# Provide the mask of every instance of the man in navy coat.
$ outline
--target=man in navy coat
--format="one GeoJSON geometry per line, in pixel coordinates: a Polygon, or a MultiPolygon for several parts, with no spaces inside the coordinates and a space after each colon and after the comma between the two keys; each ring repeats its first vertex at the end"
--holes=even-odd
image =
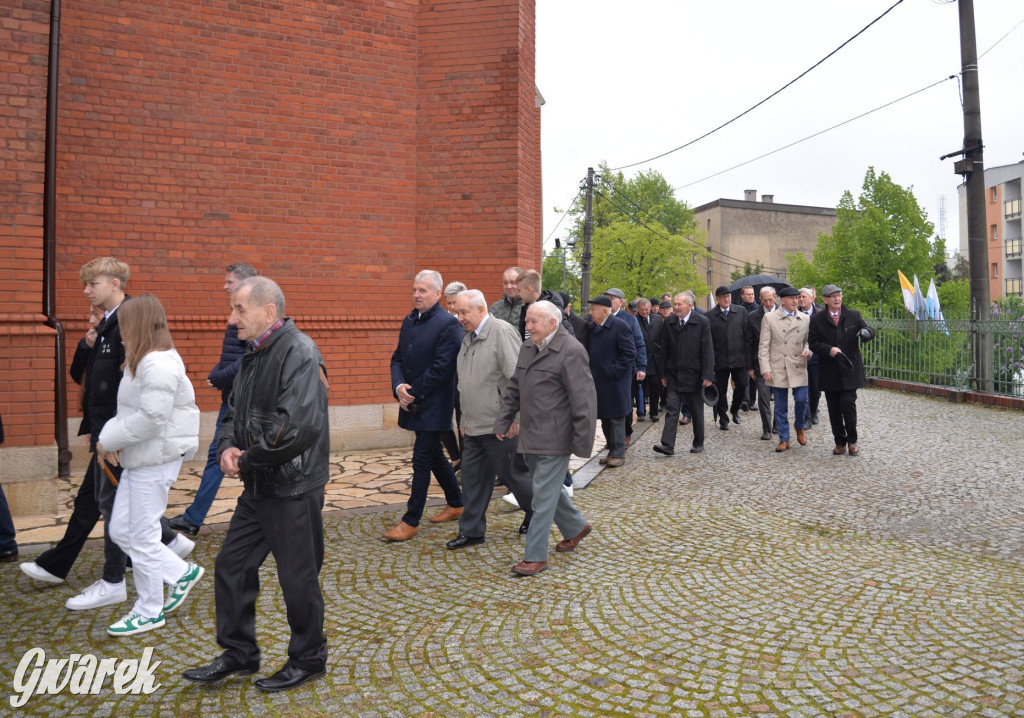
{"type": "Polygon", "coordinates": [[[631,331],[626,322],[612,315],[612,302],[609,296],[603,295],[590,299],[590,314],[593,321],[589,328],[589,363],[597,394],[597,417],[601,420],[609,454],[599,461],[611,467],[621,466],[624,462],[626,429],[626,417],[632,410],[631,383],[636,351],[631,331]]]}
{"type": "Polygon", "coordinates": [[[451,430],[454,405],[456,359],[461,345],[462,333],[458,320],[442,308],[438,303],[444,287],[440,273],[432,270],[422,270],[416,275],[413,285],[414,310],[403,321],[398,343],[391,360],[391,380],[394,394],[400,405],[398,426],[415,432],[412,487],[406,513],[396,527],[383,533],[384,538],[393,541],[404,541],[416,536],[427,497],[431,473],[435,476],[445,495],[447,507],[429,519],[433,523],[457,520],[463,512],[463,499],[453,468],[444,454],[440,434],[451,430]]]}

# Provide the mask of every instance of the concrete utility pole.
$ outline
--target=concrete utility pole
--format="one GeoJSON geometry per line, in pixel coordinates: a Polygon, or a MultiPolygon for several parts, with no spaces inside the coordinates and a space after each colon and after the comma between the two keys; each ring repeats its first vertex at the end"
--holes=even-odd
{"type": "Polygon", "coordinates": [[[965,177],[967,209],[968,253],[970,268],[970,295],[982,326],[974,332],[975,379],[977,391],[991,392],[993,388],[993,339],[985,321],[989,318],[990,292],[988,273],[989,269],[985,212],[985,186],[979,86],[973,0],[958,0],[961,50],[964,129],[963,159],[955,163],[955,171],[965,177]]]}
{"type": "Polygon", "coordinates": [[[581,283],[580,314],[585,316],[590,295],[590,282],[591,244],[593,229],[593,194],[595,178],[594,168],[590,167],[587,173],[586,184],[584,234],[583,238],[584,244],[581,260],[581,283]]]}

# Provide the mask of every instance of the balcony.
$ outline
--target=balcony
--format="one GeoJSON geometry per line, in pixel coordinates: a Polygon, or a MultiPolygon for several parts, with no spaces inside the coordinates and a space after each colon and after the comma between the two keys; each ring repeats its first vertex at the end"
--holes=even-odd
{"type": "Polygon", "coordinates": [[[1022,256],[1022,252],[1024,252],[1024,240],[1020,237],[1004,240],[1004,254],[1006,258],[1018,258],[1022,256]]]}
{"type": "Polygon", "coordinates": [[[1024,295],[1024,279],[1019,277],[1017,278],[1008,278],[1004,280],[1004,295],[1009,296],[1020,296],[1024,295]]]}
{"type": "Polygon", "coordinates": [[[1014,199],[1004,202],[1004,216],[1006,220],[1017,219],[1021,218],[1021,198],[1014,199]]]}

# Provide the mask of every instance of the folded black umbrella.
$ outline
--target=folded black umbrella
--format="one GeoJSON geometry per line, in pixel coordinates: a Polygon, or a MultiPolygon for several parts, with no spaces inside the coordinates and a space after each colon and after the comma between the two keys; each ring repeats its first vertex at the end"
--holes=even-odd
{"type": "Polygon", "coordinates": [[[844,353],[840,352],[835,355],[834,358],[841,368],[851,372],[855,371],[854,370],[854,366],[851,360],[844,353]]]}

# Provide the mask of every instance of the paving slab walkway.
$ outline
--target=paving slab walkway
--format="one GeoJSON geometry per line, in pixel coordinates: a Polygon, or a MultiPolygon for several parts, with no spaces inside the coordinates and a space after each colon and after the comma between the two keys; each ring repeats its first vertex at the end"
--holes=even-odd
{"type": "MultiPolygon", "coordinates": [[[[695,716],[1024,716],[1024,425],[1024,414],[873,390],[861,391],[862,456],[833,456],[826,423],[813,428],[809,445],[776,455],[773,442],[762,442],[756,414],[742,414],[743,423],[721,432],[709,422],[705,453],[660,457],[650,450],[662,425],[643,424],[623,467],[599,472],[575,499],[595,529],[573,554],[550,554],[550,569],[532,578],[514,577],[508,568],[522,557],[521,514],[498,500],[490,507],[487,542],[461,551],[445,550],[455,525],[429,525],[411,542],[389,545],[378,536],[400,518],[401,508],[380,498],[391,479],[400,485],[408,474],[407,453],[344,459],[340,466],[363,495],[326,516],[327,550],[323,574],[331,665],[327,677],[284,694],[262,694],[247,676],[204,688],[180,679],[180,670],[215,656],[212,580],[204,579],[165,628],[133,638],[113,639],[104,630],[128,604],[78,614],[63,609],[65,598],[97,577],[102,558],[99,544],[88,546],[65,585],[39,586],[11,564],[0,565],[0,714],[54,716],[695,716]],[[95,695],[32,695],[21,709],[10,707],[19,662],[35,647],[54,659],[92,652],[97,658],[138,659],[151,647],[158,687],[150,695],[117,695],[108,680],[95,695]]],[[[284,662],[288,634],[281,597],[269,559],[257,618],[266,675],[284,662]]],[[[210,568],[224,533],[203,530],[193,556],[210,568]]],[[[690,427],[680,427],[680,446],[687,443],[690,427]]]]}

